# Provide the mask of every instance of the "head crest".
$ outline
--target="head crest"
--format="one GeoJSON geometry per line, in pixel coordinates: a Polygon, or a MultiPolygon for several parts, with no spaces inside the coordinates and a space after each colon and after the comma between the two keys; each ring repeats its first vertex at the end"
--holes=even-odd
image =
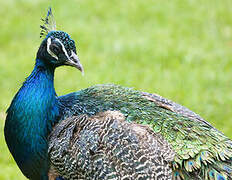
{"type": "Polygon", "coordinates": [[[43,23],[44,24],[40,25],[41,30],[40,34],[40,38],[45,36],[51,31],[55,31],[56,29],[56,23],[54,17],[52,13],[51,7],[49,7],[48,10],[46,18],[44,20],[43,18],[41,19],[43,23]]]}

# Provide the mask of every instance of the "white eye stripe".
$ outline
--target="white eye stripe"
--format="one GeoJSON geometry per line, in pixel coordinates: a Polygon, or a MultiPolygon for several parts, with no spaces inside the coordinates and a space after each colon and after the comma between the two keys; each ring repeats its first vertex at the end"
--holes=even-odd
{"type": "Polygon", "coordinates": [[[47,52],[53,57],[58,60],[58,58],[50,49],[51,42],[51,38],[48,38],[47,41],[47,52]]]}
{"type": "Polygon", "coordinates": [[[63,44],[59,39],[55,38],[55,40],[61,44],[62,48],[62,50],[68,59],[70,59],[70,58],[63,44]]]}

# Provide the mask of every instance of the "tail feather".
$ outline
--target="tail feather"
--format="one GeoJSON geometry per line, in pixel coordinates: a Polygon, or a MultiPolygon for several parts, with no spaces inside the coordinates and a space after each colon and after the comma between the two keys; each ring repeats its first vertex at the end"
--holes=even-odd
{"type": "Polygon", "coordinates": [[[232,180],[232,161],[230,160],[226,160],[228,161],[217,161],[214,163],[207,166],[203,172],[206,180],[232,180]]]}
{"type": "Polygon", "coordinates": [[[173,175],[173,180],[181,180],[194,179],[201,180],[199,179],[210,180],[232,180],[232,159],[228,159],[230,160],[222,161],[216,161],[209,163],[206,166],[203,160],[201,166],[199,169],[199,165],[196,161],[190,160],[186,161],[184,167],[184,168],[174,170],[173,175]]]}
{"type": "Polygon", "coordinates": [[[205,180],[228,180],[229,178],[225,173],[221,172],[218,172],[216,169],[210,168],[206,170],[205,171],[205,180]]]}

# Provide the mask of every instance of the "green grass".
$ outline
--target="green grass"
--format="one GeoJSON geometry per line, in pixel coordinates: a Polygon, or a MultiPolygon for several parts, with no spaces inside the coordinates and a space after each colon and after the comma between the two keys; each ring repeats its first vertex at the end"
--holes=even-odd
{"type": "MultiPolygon", "coordinates": [[[[99,1],[85,0],[76,0],[62,1],[52,1],[58,28],[68,32],[76,40],[80,59],[85,69],[84,78],[76,69],[64,67],[57,69],[55,83],[57,93],[61,95],[96,84],[107,83],[113,83],[131,87],[148,92],[154,92],[173,100],[191,109],[199,114],[232,139],[232,84],[232,17],[231,10],[232,0],[188,0],[184,1],[180,0],[165,1],[159,0],[149,0],[145,1],[139,0],[103,0],[99,1]]],[[[4,142],[3,129],[5,112],[17,90],[33,68],[35,55],[40,43],[39,32],[40,17],[45,15],[48,5],[47,0],[15,0],[5,1],[1,0],[0,13],[0,104],[0,180],[18,180],[25,179],[15,164],[4,142]]]]}

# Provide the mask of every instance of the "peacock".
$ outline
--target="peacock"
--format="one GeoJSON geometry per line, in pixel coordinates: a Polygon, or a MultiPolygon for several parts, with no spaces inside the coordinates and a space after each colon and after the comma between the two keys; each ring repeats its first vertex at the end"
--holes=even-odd
{"type": "Polygon", "coordinates": [[[43,21],[40,35],[43,39],[37,53],[34,68],[32,72],[14,97],[7,111],[4,132],[7,145],[13,157],[21,171],[28,179],[34,180],[63,179],[104,180],[108,179],[121,180],[148,180],[152,179],[165,180],[189,180],[193,179],[218,180],[227,180],[232,179],[232,141],[222,133],[198,115],[186,108],[159,95],[142,92],[129,88],[111,84],[103,85],[98,85],[62,96],[57,96],[54,86],[54,73],[56,68],[62,66],[72,66],[83,72],[84,71],[76,52],[75,42],[66,32],[56,30],[56,24],[50,7],[47,14],[43,21]]]}

